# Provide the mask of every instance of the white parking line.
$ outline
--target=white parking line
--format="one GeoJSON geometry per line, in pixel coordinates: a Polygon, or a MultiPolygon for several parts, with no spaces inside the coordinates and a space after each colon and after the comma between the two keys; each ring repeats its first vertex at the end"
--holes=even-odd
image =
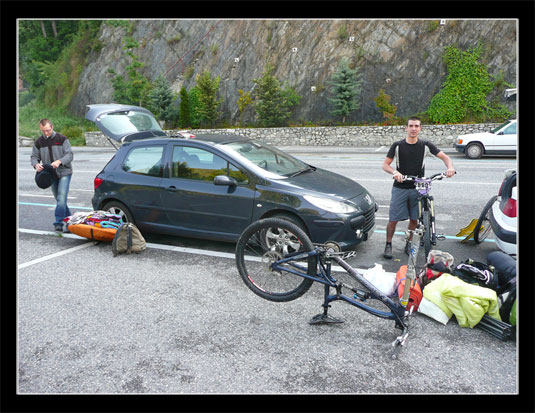
{"type": "MultiPolygon", "coordinates": [[[[145,244],[149,248],[180,252],[191,254],[201,255],[231,259],[235,259],[235,254],[208,250],[204,250],[193,248],[181,247],[150,243],[145,244]]],[[[95,244],[92,242],[88,242],[88,243],[41,258],[22,264],[17,267],[20,269],[59,256],[87,247],[95,244]]],[[[26,229],[18,228],[19,232],[40,235],[56,235],[56,232],[26,229]]],[[[74,234],[62,234],[62,236],[67,238],[86,239],[74,234]]],[[[332,265],[332,270],[336,272],[346,272],[342,267],[332,265]]],[[[249,261],[261,261],[261,257],[254,257],[248,256],[244,258],[249,261]]],[[[359,273],[363,275],[367,273],[370,269],[361,269],[355,268],[359,273]]],[[[396,273],[387,273],[386,274],[391,275],[396,273]]]]}
{"type": "Polygon", "coordinates": [[[55,253],[36,259],[19,265],[18,268],[19,269],[25,268],[32,265],[36,264],[67,254],[90,246],[94,244],[91,242],[89,242],[84,244],[55,253]]]}
{"type": "MultiPolygon", "coordinates": [[[[55,197],[52,195],[33,194],[26,193],[19,193],[19,196],[36,197],[53,198],[55,197]]],[[[71,196],[69,195],[68,199],[75,199],[78,197],[74,196],[71,196]]]]}

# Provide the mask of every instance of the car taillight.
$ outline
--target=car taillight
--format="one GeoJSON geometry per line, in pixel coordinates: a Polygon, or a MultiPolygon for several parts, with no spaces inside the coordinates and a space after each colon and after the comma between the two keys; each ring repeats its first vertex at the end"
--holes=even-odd
{"type": "Polygon", "coordinates": [[[503,187],[505,182],[506,181],[502,181],[502,183],[498,192],[498,196],[501,196],[503,187]]]}
{"type": "Polygon", "coordinates": [[[94,190],[95,190],[102,184],[103,180],[100,178],[96,177],[95,179],[94,177],[94,190]]]}
{"type": "Polygon", "coordinates": [[[513,218],[517,217],[517,203],[515,199],[511,198],[509,198],[506,203],[504,207],[503,213],[507,216],[513,218]]]}

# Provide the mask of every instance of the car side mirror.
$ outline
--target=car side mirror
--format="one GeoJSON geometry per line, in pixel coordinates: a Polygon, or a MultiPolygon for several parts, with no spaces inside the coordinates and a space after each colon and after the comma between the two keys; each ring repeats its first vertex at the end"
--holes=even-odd
{"type": "Polygon", "coordinates": [[[214,185],[225,186],[235,186],[237,185],[237,181],[233,178],[229,177],[225,175],[219,175],[214,178],[213,184],[214,182],[214,185]]]}

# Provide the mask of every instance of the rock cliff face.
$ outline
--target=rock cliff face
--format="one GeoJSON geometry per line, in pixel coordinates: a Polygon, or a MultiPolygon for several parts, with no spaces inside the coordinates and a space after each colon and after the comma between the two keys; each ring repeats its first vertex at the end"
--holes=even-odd
{"type": "MultiPolygon", "coordinates": [[[[141,44],[134,52],[145,64],[143,72],[152,81],[162,74],[171,82],[173,90],[178,91],[183,85],[188,89],[195,85],[195,75],[205,70],[221,78],[219,91],[222,102],[223,118],[235,123],[240,115],[237,105],[239,88],[248,92],[254,88],[253,79],[260,77],[269,62],[275,67],[274,75],[294,88],[302,98],[299,106],[295,108],[292,118],[315,122],[333,120],[327,98],[330,96],[328,82],[342,57],[348,58],[353,66],[358,66],[363,79],[360,108],[347,121],[379,121],[383,119],[373,100],[381,89],[391,96],[391,102],[398,107],[397,116],[406,116],[426,110],[432,97],[437,93],[446,76],[446,67],[441,59],[444,47],[453,45],[464,50],[481,43],[483,50],[482,58],[492,76],[502,72],[506,82],[516,85],[517,22],[513,20],[348,20],[141,20],[133,22],[132,36],[141,44]]],[[[123,47],[126,29],[103,23],[100,35],[103,48],[91,54],[83,71],[78,92],[72,103],[73,110],[80,114],[84,113],[86,104],[111,102],[113,90],[108,72],[109,67],[121,74],[128,63],[123,47]]],[[[254,112],[249,109],[245,114],[245,121],[253,120],[254,112]]],[[[508,102],[509,108],[514,108],[514,103],[508,102]]]]}

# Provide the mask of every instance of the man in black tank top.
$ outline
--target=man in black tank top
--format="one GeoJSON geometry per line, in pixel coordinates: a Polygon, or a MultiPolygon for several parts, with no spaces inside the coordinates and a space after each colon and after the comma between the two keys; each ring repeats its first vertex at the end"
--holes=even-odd
{"type": "MultiPolygon", "coordinates": [[[[392,239],[398,222],[409,219],[408,230],[416,229],[418,216],[417,193],[413,182],[403,182],[403,175],[425,176],[425,170],[424,159],[428,152],[436,156],[443,161],[447,169],[446,174],[449,178],[456,173],[451,159],[431,142],[419,139],[419,134],[422,128],[420,118],[410,117],[406,128],[407,138],[393,143],[388,152],[382,166],[384,171],[393,175],[394,181],[389,212],[389,220],[386,231],[386,244],[383,256],[387,258],[392,258],[392,239]],[[396,168],[390,166],[396,158],[396,168]]],[[[408,255],[409,240],[405,246],[405,251],[408,255]]]]}

